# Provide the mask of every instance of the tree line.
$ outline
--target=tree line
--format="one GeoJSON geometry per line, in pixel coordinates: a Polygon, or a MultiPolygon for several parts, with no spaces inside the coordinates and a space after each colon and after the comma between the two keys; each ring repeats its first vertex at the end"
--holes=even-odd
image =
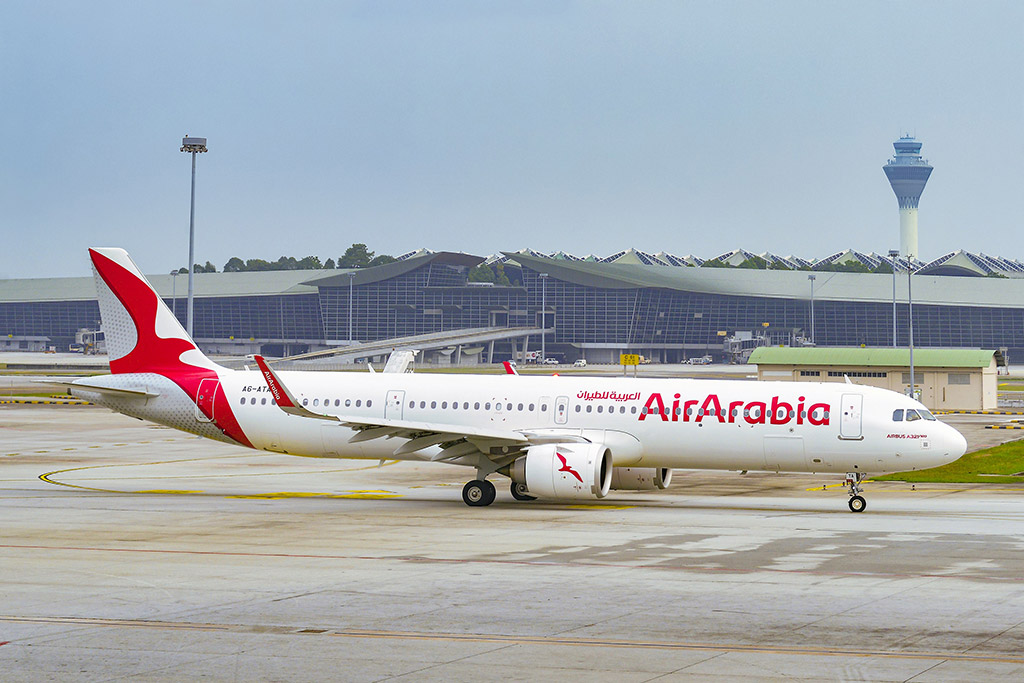
{"type": "MultiPolygon", "coordinates": [[[[858,261],[848,261],[840,263],[825,263],[799,267],[797,270],[804,271],[891,274],[893,269],[890,264],[884,261],[874,268],[868,266],[858,261]]],[[[783,270],[792,270],[783,263],[778,261],[769,263],[766,259],[756,256],[751,256],[736,266],[713,259],[707,261],[700,267],[709,268],[729,268],[783,270]]]]}
{"type": "MultiPolygon", "coordinates": [[[[256,258],[244,260],[239,257],[231,257],[223,267],[223,272],[246,272],[259,271],[343,269],[370,267],[395,262],[396,258],[387,254],[376,254],[368,249],[366,244],[354,242],[336,262],[332,257],[321,263],[319,256],[308,256],[301,258],[282,256],[274,262],[256,258]]],[[[208,261],[204,264],[195,263],[194,268],[195,273],[218,273],[216,266],[208,261]]],[[[176,272],[188,274],[188,267],[182,267],[176,272]]]]}

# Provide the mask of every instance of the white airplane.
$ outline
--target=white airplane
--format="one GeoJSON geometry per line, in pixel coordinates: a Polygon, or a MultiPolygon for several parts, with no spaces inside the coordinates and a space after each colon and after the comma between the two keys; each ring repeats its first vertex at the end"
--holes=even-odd
{"type": "Polygon", "coordinates": [[[126,253],[118,248],[90,249],[112,374],[69,382],[70,393],[122,413],[220,441],[279,453],[317,457],[434,461],[473,468],[476,476],[462,489],[468,506],[489,506],[497,494],[488,477],[497,473],[509,478],[514,499],[592,500],[605,497],[612,490],[661,490],[669,485],[673,468],[846,474],[850,511],[859,512],[867,507],[859,486],[866,475],[931,468],[958,459],[966,450],[966,440],[957,430],[935,419],[921,403],[895,392],[854,384],[500,375],[439,375],[394,373],[274,372],[262,357],[255,357],[259,370],[231,370],[213,363],[199,350],[126,253]]]}

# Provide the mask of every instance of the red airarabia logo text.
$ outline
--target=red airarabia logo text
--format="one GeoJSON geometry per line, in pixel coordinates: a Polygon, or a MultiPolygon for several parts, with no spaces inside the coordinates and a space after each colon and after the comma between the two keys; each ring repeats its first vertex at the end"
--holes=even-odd
{"type": "Polygon", "coordinates": [[[577,471],[568,465],[567,460],[562,454],[556,451],[557,458],[561,461],[562,466],[557,472],[566,472],[572,475],[581,483],[583,483],[582,477],[580,475],[577,471]]]}
{"type": "Polygon", "coordinates": [[[657,415],[663,422],[692,422],[700,423],[705,419],[713,418],[722,423],[736,423],[741,417],[747,424],[764,424],[781,425],[790,423],[826,426],[830,424],[830,407],[828,403],[807,403],[804,396],[799,396],[795,404],[781,400],[779,396],[773,396],[769,402],[759,401],[730,401],[725,409],[717,394],[711,394],[702,399],[681,400],[681,394],[674,394],[670,409],[660,393],[651,393],[639,416],[639,422],[657,415]]]}

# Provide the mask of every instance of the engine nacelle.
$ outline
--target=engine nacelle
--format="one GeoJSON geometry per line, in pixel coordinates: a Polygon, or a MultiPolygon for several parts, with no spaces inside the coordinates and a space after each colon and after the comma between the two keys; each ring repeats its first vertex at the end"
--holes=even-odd
{"type": "Polygon", "coordinates": [[[517,483],[525,483],[530,495],[546,498],[571,499],[583,499],[602,498],[607,495],[611,483],[612,467],[611,451],[603,444],[591,443],[566,443],[562,444],[545,444],[528,448],[525,455],[514,461],[509,469],[509,477],[517,483]]]}
{"type": "Polygon", "coordinates": [[[672,470],[668,468],[650,468],[614,467],[613,470],[610,488],[616,490],[647,490],[664,489],[669,486],[672,476],[672,470]]]}

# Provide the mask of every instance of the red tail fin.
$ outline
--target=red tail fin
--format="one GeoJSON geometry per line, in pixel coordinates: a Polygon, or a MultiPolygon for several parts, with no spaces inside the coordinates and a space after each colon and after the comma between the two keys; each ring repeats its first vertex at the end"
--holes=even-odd
{"type": "Polygon", "coordinates": [[[177,375],[209,371],[218,367],[201,352],[133,262],[125,250],[117,248],[92,248],[90,252],[96,283],[97,295],[112,373],[153,372],[170,377],[177,375]]]}

